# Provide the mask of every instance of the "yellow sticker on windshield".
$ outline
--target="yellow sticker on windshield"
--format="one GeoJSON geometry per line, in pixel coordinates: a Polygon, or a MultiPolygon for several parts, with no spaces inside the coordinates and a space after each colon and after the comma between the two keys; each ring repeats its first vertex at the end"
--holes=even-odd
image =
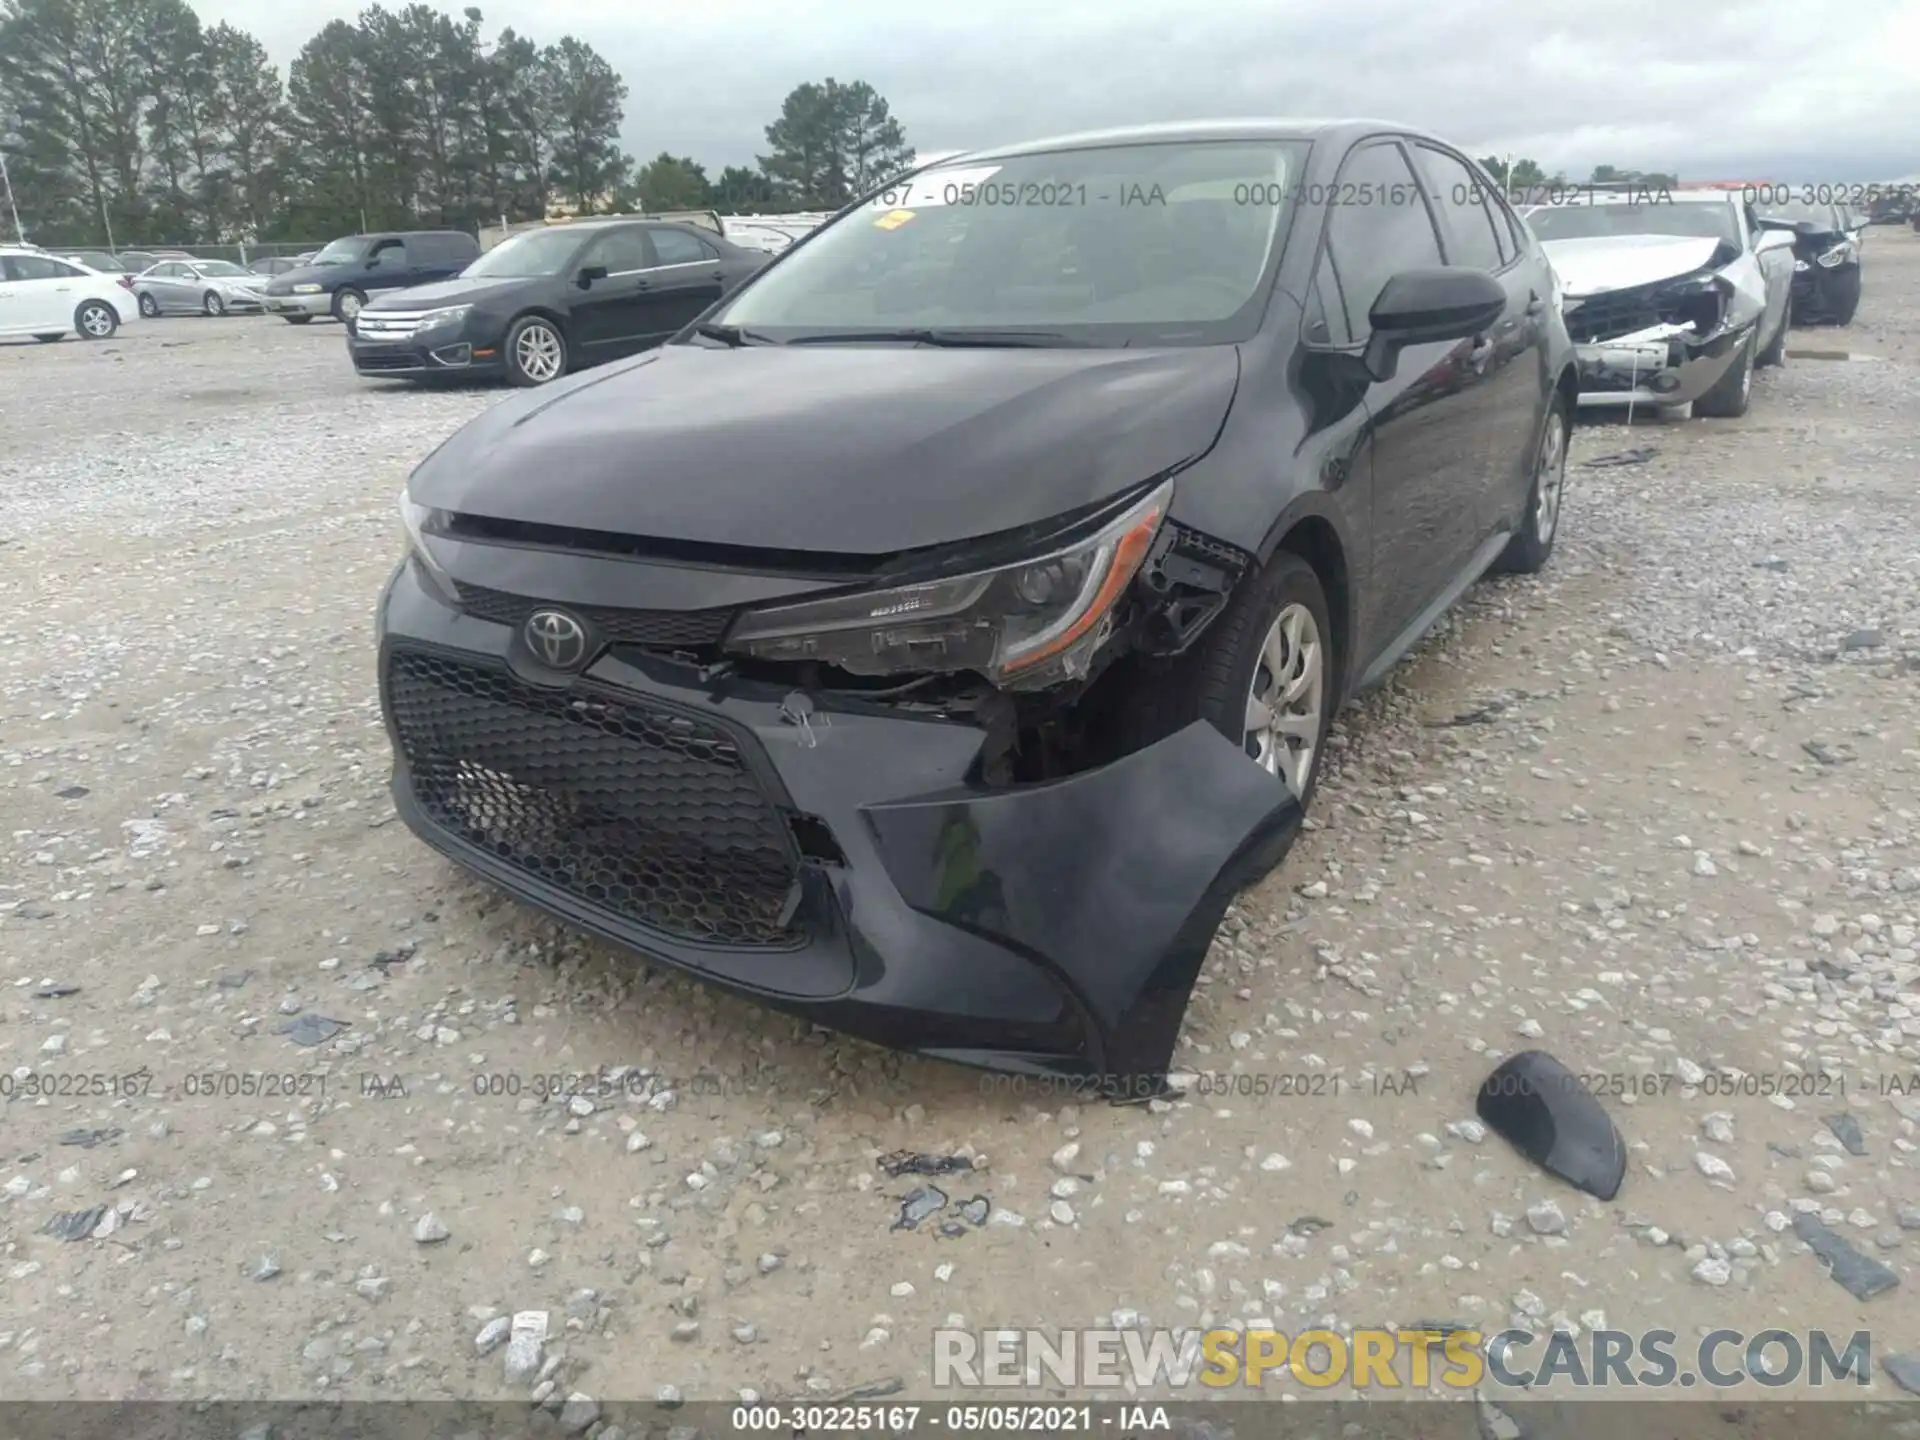
{"type": "Polygon", "coordinates": [[[887,230],[896,229],[912,220],[915,216],[915,211],[900,209],[894,209],[879,217],[874,223],[875,227],[887,230]]]}

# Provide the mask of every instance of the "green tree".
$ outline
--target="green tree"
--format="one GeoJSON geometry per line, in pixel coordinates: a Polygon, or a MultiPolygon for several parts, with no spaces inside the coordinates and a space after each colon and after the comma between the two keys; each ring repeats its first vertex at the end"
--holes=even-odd
{"type": "Polygon", "coordinates": [[[289,131],[300,138],[291,148],[290,158],[299,190],[292,229],[304,234],[328,235],[364,229],[381,210],[370,181],[372,150],[372,97],[361,31],[337,18],[307,42],[290,66],[288,89],[289,131]]]}
{"type": "Polygon", "coordinates": [[[765,129],[770,153],[759,157],[759,166],[769,181],[776,200],[790,206],[834,208],[911,165],[914,153],[886,102],[865,81],[842,84],[831,77],[822,82],[807,82],[795,88],[784,100],[780,117],[765,129]]]}
{"type": "Polygon", "coordinates": [[[772,184],[765,175],[751,168],[740,166],[726,166],[713,186],[713,205],[729,213],[751,213],[763,210],[775,200],[772,184]]]}
{"type": "Polygon", "coordinates": [[[549,176],[552,184],[582,214],[603,208],[626,180],[632,161],[618,145],[628,87],[607,61],[585,43],[569,35],[542,53],[541,66],[547,72],[553,123],[549,176]]]}
{"type": "Polygon", "coordinates": [[[246,240],[258,240],[274,221],[283,196],[282,154],[286,139],[281,123],[285,96],[280,78],[259,41],[246,32],[223,23],[206,32],[203,58],[213,78],[212,122],[219,139],[221,229],[225,233],[246,240]]]}
{"type": "Polygon", "coordinates": [[[633,187],[638,204],[647,212],[709,208],[713,202],[712,188],[703,167],[689,157],[677,157],[663,150],[656,158],[638,170],[633,187]]]}

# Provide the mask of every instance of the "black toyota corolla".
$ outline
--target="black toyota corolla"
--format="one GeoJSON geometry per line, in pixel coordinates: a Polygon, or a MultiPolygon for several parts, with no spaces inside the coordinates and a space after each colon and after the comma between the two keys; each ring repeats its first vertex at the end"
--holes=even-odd
{"type": "Polygon", "coordinates": [[[422,839],[520,898],[609,941],[841,1030],[950,1059],[1141,1090],[1163,1084],[1189,994],[1228,900],[1282,859],[1311,800],[1331,716],[1388,670],[1483,571],[1539,569],[1556,539],[1576,378],[1552,273],[1529,232],[1471,161],[1439,140],[1379,122],[1198,124],[1087,135],[947,158],[846,209],[661,350],[496,405],[418,466],[402,500],[409,550],[379,603],[380,676],[399,813],[422,839]]]}

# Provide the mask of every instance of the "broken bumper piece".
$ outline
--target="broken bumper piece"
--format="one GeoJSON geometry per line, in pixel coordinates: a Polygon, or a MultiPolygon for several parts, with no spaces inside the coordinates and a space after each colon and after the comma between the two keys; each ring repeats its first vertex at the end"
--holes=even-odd
{"type": "Polygon", "coordinates": [[[885,1045],[990,1068],[1069,1078],[1110,1093],[1159,1093],[1196,975],[1231,896],[1285,857],[1302,819],[1290,791],[1201,722],[1110,764],[1057,782],[990,791],[971,782],[985,733],[974,726],[823,701],[797,726],[779,694],[728,681],[702,681],[694,666],[636,650],[611,650],[566,684],[527,671],[510,628],[452,609],[405,564],[390,582],[379,608],[381,701],[395,757],[391,791],[400,817],[428,844],[527,903],[628,950],[813,1021],[885,1045]]]}
{"type": "Polygon", "coordinates": [[[1702,340],[1692,325],[1663,324],[1609,339],[1575,346],[1582,406],[1623,406],[1631,404],[1679,405],[1691,402],[1713,387],[1734,363],[1747,332],[1722,329],[1702,340]]]}

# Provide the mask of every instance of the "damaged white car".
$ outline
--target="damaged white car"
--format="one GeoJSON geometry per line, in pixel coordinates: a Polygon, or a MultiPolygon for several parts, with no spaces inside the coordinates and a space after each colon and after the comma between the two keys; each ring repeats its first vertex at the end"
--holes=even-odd
{"type": "Polygon", "coordinates": [[[1566,324],[1577,347],[1582,405],[1677,408],[1690,404],[1696,416],[1738,417],[1749,408],[1753,368],[1784,363],[1794,256],[1792,232],[1765,229],[1738,191],[1643,189],[1625,191],[1577,190],[1560,203],[1534,205],[1523,212],[1557,274],[1566,324]]]}

